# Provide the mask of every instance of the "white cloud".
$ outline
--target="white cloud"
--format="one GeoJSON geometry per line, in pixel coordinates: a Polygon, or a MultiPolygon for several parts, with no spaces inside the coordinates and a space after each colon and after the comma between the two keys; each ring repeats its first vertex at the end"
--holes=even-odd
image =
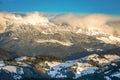
{"type": "MultiPolygon", "coordinates": [[[[87,15],[75,14],[66,14],[55,16],[57,15],[56,13],[54,18],[51,18],[53,20],[49,21],[49,17],[47,16],[48,17],[43,16],[44,13],[41,14],[40,12],[24,13],[27,15],[23,16],[22,16],[18,13],[19,14],[15,13],[1,12],[0,13],[0,33],[4,32],[6,28],[8,25],[13,23],[18,24],[29,24],[35,26],[33,25],[38,25],[38,24],[43,26],[47,26],[47,24],[55,24],[56,26],[56,30],[61,28],[63,30],[74,31],[72,32],[76,31],[81,28],[82,29],[88,30],[92,29],[99,30],[105,32],[117,34],[120,34],[119,29],[120,31],[120,17],[113,17],[108,15],[100,14],[91,14],[87,15]],[[69,26],[65,27],[63,27],[65,26],[61,24],[65,24],[69,26]],[[57,27],[57,26],[61,26],[62,27],[57,27]]],[[[45,13],[46,16],[46,14],[50,15],[47,13],[45,13]]],[[[53,17],[53,15],[51,16],[53,17]]]]}

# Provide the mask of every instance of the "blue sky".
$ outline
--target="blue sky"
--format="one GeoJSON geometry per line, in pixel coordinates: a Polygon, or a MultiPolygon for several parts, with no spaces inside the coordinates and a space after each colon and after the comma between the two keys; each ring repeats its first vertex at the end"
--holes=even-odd
{"type": "Polygon", "coordinates": [[[66,12],[81,13],[89,14],[90,13],[100,13],[105,14],[116,15],[120,15],[120,0],[0,0],[0,11],[18,12],[31,12],[35,11],[46,12],[59,12],[63,13],[66,12]]]}

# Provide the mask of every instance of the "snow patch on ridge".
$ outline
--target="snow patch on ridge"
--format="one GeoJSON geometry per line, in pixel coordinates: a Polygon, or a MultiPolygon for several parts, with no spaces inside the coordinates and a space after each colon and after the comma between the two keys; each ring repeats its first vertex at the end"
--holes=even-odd
{"type": "Polygon", "coordinates": [[[118,42],[119,44],[120,42],[120,38],[118,37],[116,37],[111,35],[108,37],[96,37],[96,39],[100,40],[106,43],[115,44],[118,42]]]}
{"type": "Polygon", "coordinates": [[[65,46],[70,46],[74,44],[68,41],[66,42],[57,41],[59,40],[49,39],[51,40],[36,40],[37,43],[47,43],[48,42],[53,43],[57,43],[61,44],[65,46]]]}
{"type": "Polygon", "coordinates": [[[17,69],[16,71],[17,67],[15,66],[6,66],[1,69],[3,69],[8,71],[12,73],[17,73],[17,69]]]}
{"type": "Polygon", "coordinates": [[[24,57],[15,58],[15,61],[19,61],[26,60],[28,58],[26,56],[22,56],[24,57]]]}

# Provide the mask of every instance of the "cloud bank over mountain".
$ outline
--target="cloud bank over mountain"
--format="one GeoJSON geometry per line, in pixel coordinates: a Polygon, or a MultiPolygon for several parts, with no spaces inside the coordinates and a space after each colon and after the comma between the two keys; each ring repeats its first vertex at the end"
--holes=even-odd
{"type": "Polygon", "coordinates": [[[101,14],[91,14],[87,15],[73,14],[64,14],[66,15],[62,15],[57,17],[53,20],[55,24],[67,24],[71,26],[75,29],[75,28],[79,28],[79,27],[83,29],[90,30],[92,29],[97,30],[101,30],[99,31],[103,30],[101,31],[111,33],[117,32],[115,33],[120,34],[119,32],[120,26],[119,28],[120,24],[119,21],[120,23],[120,17],[115,17],[107,15],[101,14]]]}
{"type": "Polygon", "coordinates": [[[35,25],[47,26],[47,24],[51,24],[57,27],[57,29],[63,28],[67,29],[66,28],[73,32],[79,29],[90,30],[96,30],[110,33],[118,35],[120,34],[119,29],[120,31],[120,17],[110,16],[111,15],[97,14],[87,14],[87,15],[71,13],[65,14],[59,14],[59,13],[54,16],[53,14],[36,12],[26,13],[16,13],[4,12],[0,12],[0,33],[4,32],[5,31],[7,26],[14,23],[17,25],[19,24],[23,24],[37,26],[35,25]]]}

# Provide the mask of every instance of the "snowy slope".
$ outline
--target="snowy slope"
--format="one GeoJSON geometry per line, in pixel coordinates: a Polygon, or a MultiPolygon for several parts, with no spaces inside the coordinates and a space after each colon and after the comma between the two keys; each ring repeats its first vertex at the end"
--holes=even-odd
{"type": "Polygon", "coordinates": [[[114,78],[120,79],[120,64],[119,66],[120,60],[120,56],[112,54],[110,55],[105,55],[91,54],[93,55],[86,56],[78,59],[66,61],[60,61],[56,59],[50,58],[51,59],[45,57],[35,56],[28,57],[26,56],[15,58],[15,60],[11,61],[0,61],[0,74],[4,73],[5,74],[9,75],[14,79],[20,80],[26,78],[37,78],[35,79],[43,78],[47,78],[46,76],[49,76],[49,78],[69,78],[76,79],[83,78],[85,80],[94,80],[97,78],[93,79],[90,79],[99,76],[101,76],[101,79],[110,80],[114,80],[114,78]],[[91,76],[90,75],[94,77],[91,77],[87,78],[87,76],[91,76]],[[40,72],[41,74],[40,73],[39,75],[36,71],[40,72]],[[42,75],[44,75],[44,77],[40,76],[42,75]],[[27,75],[30,74],[31,76],[27,75]],[[50,60],[53,59],[52,61],[50,60]]]}
{"type": "MultiPolygon", "coordinates": [[[[107,70],[109,66],[107,66],[109,64],[110,66],[110,64],[115,65],[111,63],[113,61],[117,59],[120,59],[120,57],[115,55],[105,55],[104,58],[99,58],[99,55],[93,54],[94,55],[87,56],[81,59],[74,60],[72,61],[68,61],[64,63],[62,63],[58,65],[54,66],[56,67],[51,67],[50,70],[47,71],[48,75],[52,77],[53,78],[67,78],[68,76],[68,74],[71,70],[74,74],[74,76],[70,76],[75,79],[89,74],[93,74],[97,71],[100,71],[100,66],[103,67],[103,66],[106,67],[106,71],[107,70]],[[92,59],[93,63],[92,65],[90,61],[91,61],[92,59]],[[94,65],[99,65],[99,67],[97,66],[94,65]],[[105,66],[103,65],[107,65],[105,66]]],[[[119,72],[117,72],[111,75],[109,76],[117,76],[119,79],[119,72]]],[[[108,79],[108,77],[104,77],[107,79],[108,79]]]]}

